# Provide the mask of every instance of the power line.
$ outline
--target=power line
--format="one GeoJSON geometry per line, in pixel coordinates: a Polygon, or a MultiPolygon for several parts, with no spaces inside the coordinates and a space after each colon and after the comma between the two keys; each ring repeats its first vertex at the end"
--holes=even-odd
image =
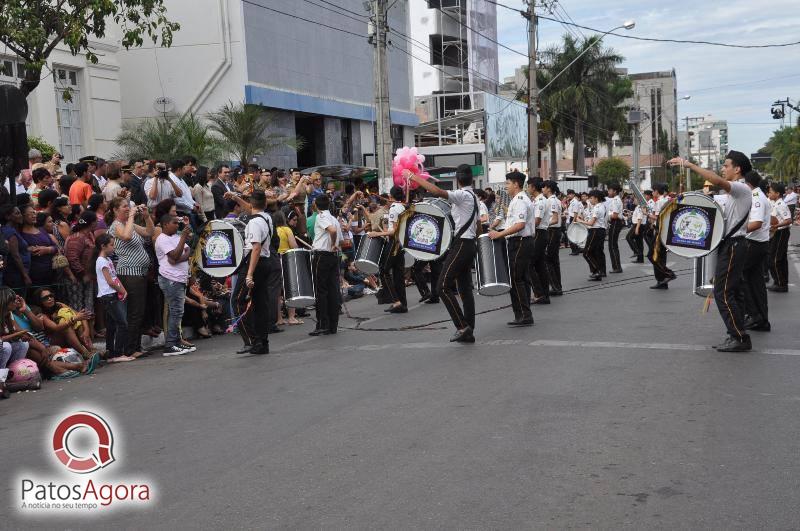
{"type": "Polygon", "coordinates": [[[289,13],[284,12],[249,0],[242,0],[243,3],[257,7],[292,18],[300,20],[323,27],[358,37],[364,39],[364,35],[353,32],[340,28],[305,18],[289,13]]]}
{"type": "MultiPolygon", "coordinates": [[[[310,4],[321,8],[341,16],[360,23],[366,23],[366,20],[358,18],[356,18],[345,13],[340,12],[333,9],[324,5],[319,4],[311,0],[302,0],[310,4]]],[[[332,3],[328,5],[333,5],[332,3]]]]}
{"type": "Polygon", "coordinates": [[[433,8],[465,28],[493,43],[503,48],[519,55],[523,56],[527,58],[529,54],[521,52],[501,43],[498,41],[486,35],[479,32],[471,27],[465,23],[454,17],[449,14],[441,8],[433,8]]]}
{"type": "Polygon", "coordinates": [[[612,32],[607,32],[594,28],[570,22],[563,21],[542,15],[538,15],[538,18],[569,25],[590,31],[623,38],[642,41],[661,42],[684,44],[697,44],[724,47],[743,49],[750,49],[773,48],[786,47],[800,45],[800,41],[786,43],[759,45],[741,45],[708,41],[652,38],[621,34],[612,32]]]}

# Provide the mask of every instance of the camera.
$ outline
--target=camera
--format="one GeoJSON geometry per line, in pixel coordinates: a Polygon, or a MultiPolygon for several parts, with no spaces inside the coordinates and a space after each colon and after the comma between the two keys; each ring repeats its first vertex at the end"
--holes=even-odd
{"type": "Polygon", "coordinates": [[[160,179],[167,179],[169,176],[169,171],[166,169],[161,169],[161,167],[158,171],[157,176],[160,179]]]}
{"type": "Polygon", "coordinates": [[[178,231],[181,232],[185,229],[186,225],[184,221],[182,220],[178,222],[178,231]]]}

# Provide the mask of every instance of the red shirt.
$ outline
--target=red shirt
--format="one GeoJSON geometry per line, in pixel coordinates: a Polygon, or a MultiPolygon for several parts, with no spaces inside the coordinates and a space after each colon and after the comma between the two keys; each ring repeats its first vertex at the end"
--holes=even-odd
{"type": "Polygon", "coordinates": [[[77,179],[71,186],[69,192],[69,203],[72,205],[81,205],[87,202],[93,193],[92,185],[77,179]]]}

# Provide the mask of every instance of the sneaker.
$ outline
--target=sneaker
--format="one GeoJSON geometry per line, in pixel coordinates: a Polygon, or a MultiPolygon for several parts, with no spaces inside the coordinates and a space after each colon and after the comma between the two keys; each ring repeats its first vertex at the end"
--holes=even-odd
{"type": "Polygon", "coordinates": [[[178,344],[179,347],[187,352],[195,352],[197,349],[195,345],[191,343],[186,342],[179,345],[178,344]]]}
{"type": "Polygon", "coordinates": [[[163,352],[164,357],[172,356],[176,356],[183,355],[189,352],[189,350],[178,346],[170,346],[172,347],[165,348],[163,352]]]}

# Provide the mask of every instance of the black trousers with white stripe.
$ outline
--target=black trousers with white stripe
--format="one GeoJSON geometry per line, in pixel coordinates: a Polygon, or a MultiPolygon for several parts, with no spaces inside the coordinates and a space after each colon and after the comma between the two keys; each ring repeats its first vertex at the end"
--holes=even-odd
{"type": "Polygon", "coordinates": [[[461,238],[452,243],[442,266],[442,271],[437,287],[441,301],[443,302],[456,328],[461,330],[468,326],[475,330],[475,307],[471,269],[477,252],[476,243],[474,239],[461,238]],[[459,303],[455,292],[456,288],[463,304],[463,311],[459,303]]]}
{"type": "Polygon", "coordinates": [[[768,253],[769,243],[750,240],[745,239],[745,257],[742,274],[743,280],[740,292],[741,296],[740,301],[744,302],[745,314],[760,322],[768,322],[768,307],[767,292],[763,272],[763,265],[768,253]]]}
{"type": "Polygon", "coordinates": [[[513,237],[507,239],[507,244],[511,284],[510,296],[515,319],[532,319],[532,314],[530,304],[531,285],[529,281],[528,272],[530,268],[534,242],[531,237],[513,237]]]}
{"type": "Polygon", "coordinates": [[[776,287],[788,287],[788,262],[787,255],[790,232],[789,228],[777,230],[770,240],[769,247],[769,257],[768,261],[771,275],[776,287]]]}
{"type": "Polygon", "coordinates": [[[745,250],[745,241],[744,237],[725,239],[718,249],[718,259],[714,279],[714,297],[719,311],[728,333],[732,337],[740,341],[747,336],[744,326],[744,309],[737,300],[737,296],[740,286],[746,257],[745,250]]]}
{"type": "Polygon", "coordinates": [[[558,292],[562,291],[560,263],[559,251],[561,241],[562,227],[550,227],[548,230],[548,240],[546,250],[546,260],[550,284],[552,290],[558,292]]]}
{"type": "Polygon", "coordinates": [[[609,221],[608,236],[608,241],[609,255],[612,267],[612,270],[621,270],[621,259],[618,242],[620,233],[624,225],[624,221],[621,219],[612,220],[609,221]]]}
{"type": "Polygon", "coordinates": [[[587,241],[584,250],[583,255],[589,266],[592,275],[600,275],[605,273],[605,264],[604,245],[606,229],[602,228],[589,228],[588,232],[587,241]]]}

